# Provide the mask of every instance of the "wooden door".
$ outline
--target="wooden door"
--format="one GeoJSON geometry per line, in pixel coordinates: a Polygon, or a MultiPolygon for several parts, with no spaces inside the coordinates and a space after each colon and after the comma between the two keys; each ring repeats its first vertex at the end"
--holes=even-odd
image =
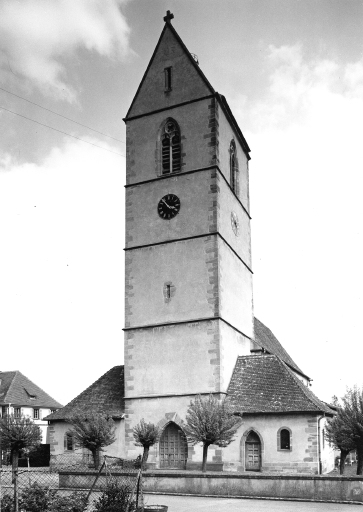
{"type": "Polygon", "coordinates": [[[250,433],[246,440],[245,447],[245,467],[246,471],[260,471],[261,465],[261,444],[258,436],[254,432],[250,432],[250,433]]]}
{"type": "Polygon", "coordinates": [[[185,469],[186,465],[188,448],[187,447],[187,441],[184,432],[174,423],[170,423],[165,429],[160,439],[159,448],[160,446],[160,467],[164,468],[175,469],[173,468],[185,469]]]}

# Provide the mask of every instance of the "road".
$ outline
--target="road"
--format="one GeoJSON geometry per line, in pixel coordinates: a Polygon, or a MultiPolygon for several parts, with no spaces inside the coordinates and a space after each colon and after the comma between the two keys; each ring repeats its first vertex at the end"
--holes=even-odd
{"type": "Polygon", "coordinates": [[[159,504],[168,506],[168,512],[209,512],[213,511],[222,512],[311,512],[357,512],[363,510],[361,505],[347,504],[323,503],[284,501],[244,499],[222,498],[188,497],[177,496],[145,494],[145,504],[159,504]]]}

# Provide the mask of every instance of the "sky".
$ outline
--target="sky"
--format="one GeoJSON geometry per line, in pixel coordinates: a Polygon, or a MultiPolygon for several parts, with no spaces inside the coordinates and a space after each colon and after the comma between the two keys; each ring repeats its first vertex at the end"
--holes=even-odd
{"type": "Polygon", "coordinates": [[[217,92],[225,95],[251,149],[250,180],[255,315],[271,329],[301,369],[313,379],[312,391],[325,401],[344,394],[347,386],[362,385],[360,316],[363,309],[362,151],[363,115],[363,3],[357,0],[9,0],[0,0],[0,315],[1,371],[19,370],[64,405],[115,365],[123,363],[125,125],[123,121],[163,28],[166,9],[174,13],[173,25],[190,51],[198,55],[200,67],[217,92]]]}

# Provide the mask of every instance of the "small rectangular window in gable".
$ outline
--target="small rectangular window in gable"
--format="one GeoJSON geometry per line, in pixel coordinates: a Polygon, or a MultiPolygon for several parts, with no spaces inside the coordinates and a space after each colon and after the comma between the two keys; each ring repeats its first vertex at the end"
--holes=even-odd
{"type": "Polygon", "coordinates": [[[33,418],[36,419],[40,419],[40,413],[39,409],[33,409],[33,418]]]}
{"type": "Polygon", "coordinates": [[[164,91],[167,92],[172,90],[172,67],[167,67],[164,69],[165,83],[164,91]]]}

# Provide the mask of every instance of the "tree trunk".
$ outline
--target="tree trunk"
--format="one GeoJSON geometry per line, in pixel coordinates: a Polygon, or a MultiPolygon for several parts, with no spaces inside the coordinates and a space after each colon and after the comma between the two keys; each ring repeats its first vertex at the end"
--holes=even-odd
{"type": "Polygon", "coordinates": [[[363,444],[359,445],[361,446],[357,446],[357,475],[362,475],[363,473],[363,444]]]}
{"type": "Polygon", "coordinates": [[[144,446],[143,456],[142,457],[141,468],[144,472],[146,469],[146,463],[148,458],[149,452],[149,446],[144,446]]]}
{"type": "Polygon", "coordinates": [[[209,445],[207,444],[203,444],[203,459],[202,468],[202,472],[206,472],[207,461],[207,457],[208,449],[209,445]]]}
{"type": "Polygon", "coordinates": [[[344,474],[345,466],[345,462],[347,457],[349,453],[349,451],[341,449],[340,452],[340,462],[339,469],[340,475],[342,475],[344,474]]]}
{"type": "Polygon", "coordinates": [[[18,512],[19,508],[18,497],[18,468],[19,450],[15,449],[11,451],[12,463],[12,482],[14,485],[14,508],[15,512],[18,512]]]}
{"type": "Polygon", "coordinates": [[[94,463],[95,469],[98,470],[100,465],[100,451],[97,447],[97,449],[91,451],[94,463]]]}

